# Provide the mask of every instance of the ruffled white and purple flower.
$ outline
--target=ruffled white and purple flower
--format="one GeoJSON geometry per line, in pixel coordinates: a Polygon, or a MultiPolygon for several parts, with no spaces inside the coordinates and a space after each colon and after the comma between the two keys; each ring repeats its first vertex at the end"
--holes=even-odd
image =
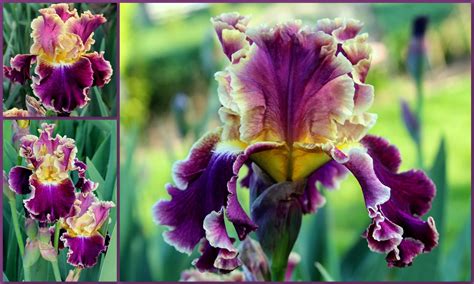
{"type": "Polygon", "coordinates": [[[94,86],[102,87],[110,81],[112,74],[111,63],[104,59],[104,53],[89,52],[94,42],[93,36],[96,29],[107,21],[102,15],[94,15],[88,10],[79,16],[76,9],[70,10],[69,4],[54,4],[38,11],[42,14],[31,22],[33,44],[30,50],[30,54],[20,54],[11,59],[10,66],[4,66],[4,75],[15,83],[24,84],[29,78],[33,80],[32,86],[33,92],[47,109],[60,113],[70,113],[75,109],[84,107],[90,99],[88,95],[89,89],[94,86]],[[30,72],[31,65],[36,63],[35,74],[32,79],[30,72]]]}
{"type": "Polygon", "coordinates": [[[69,215],[61,220],[62,227],[67,231],[61,237],[65,247],[69,249],[67,256],[67,262],[76,267],[83,268],[88,268],[93,266],[97,263],[99,255],[106,251],[107,247],[105,233],[99,232],[105,223],[109,221],[110,208],[116,207],[114,203],[109,201],[101,201],[92,193],[94,191],[80,192],[76,194],[76,199],[69,215]]]}
{"type": "Polygon", "coordinates": [[[28,198],[24,200],[24,205],[31,217],[41,222],[45,222],[52,223],[63,217],[68,215],[74,203],[76,188],[82,191],[90,191],[92,181],[85,178],[85,165],[76,158],[77,148],[74,140],[60,135],[53,136],[54,125],[43,123],[39,132],[39,136],[31,135],[24,135],[20,140],[20,148],[19,155],[26,160],[26,166],[16,166],[11,169],[9,173],[9,187],[16,193],[22,195],[28,195],[28,198]],[[70,175],[74,171],[78,171],[80,184],[74,184],[70,175]]]}
{"type": "MultiPolygon", "coordinates": [[[[171,227],[164,235],[166,241],[182,252],[190,253],[200,243],[202,256],[194,264],[202,271],[231,271],[240,265],[237,251],[226,229],[225,218],[235,227],[239,239],[244,240],[249,233],[257,229],[256,216],[249,217],[240,204],[236,192],[237,175],[242,166],[257,165],[274,183],[307,181],[304,191],[298,198],[303,213],[312,213],[326,202],[317,187],[317,182],[331,189],[350,171],[359,181],[372,223],[366,232],[369,248],[374,251],[387,254],[388,265],[402,267],[411,264],[416,255],[432,250],[438,243],[438,234],[432,217],[425,221],[420,218],[430,209],[436,188],[424,172],[416,170],[399,173],[400,155],[397,149],[382,138],[367,135],[368,130],[375,124],[376,115],[367,112],[374,99],[374,88],[365,82],[370,67],[371,53],[366,34],[359,34],[362,24],[354,20],[320,20],[313,26],[306,26],[297,21],[277,25],[248,28],[249,19],[232,12],[212,19],[218,38],[230,64],[214,76],[219,83],[218,92],[221,106],[219,113],[223,126],[207,134],[195,143],[186,159],[176,163],[173,169],[174,185],[166,186],[172,200],[159,201],[153,209],[157,223],[171,227]]],[[[247,186],[255,174],[250,166],[250,174],[242,183],[247,186]]]]}

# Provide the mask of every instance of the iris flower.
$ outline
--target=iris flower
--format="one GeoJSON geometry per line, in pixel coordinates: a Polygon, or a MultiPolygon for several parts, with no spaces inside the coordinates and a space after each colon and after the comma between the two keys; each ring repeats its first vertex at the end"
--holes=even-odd
{"type": "Polygon", "coordinates": [[[24,200],[24,205],[31,217],[41,222],[56,222],[59,218],[68,216],[76,198],[75,192],[77,187],[83,192],[89,192],[96,188],[97,184],[85,178],[86,165],[76,158],[77,148],[73,139],[57,135],[53,138],[54,125],[43,123],[39,132],[39,137],[32,135],[25,135],[20,140],[20,148],[19,155],[26,160],[26,167],[22,166],[17,166],[12,168],[9,174],[9,186],[16,194],[29,194],[28,198],[24,200]],[[78,171],[79,179],[75,185],[69,175],[74,171],[78,171]]]}
{"type": "Polygon", "coordinates": [[[105,252],[107,247],[106,240],[103,234],[99,231],[109,219],[109,214],[110,208],[115,207],[114,203],[109,201],[99,201],[91,190],[85,193],[79,192],[70,213],[66,218],[62,219],[62,227],[67,231],[61,237],[65,247],[69,248],[67,261],[73,266],[81,268],[86,268],[94,266],[97,262],[100,253],[105,252]]]}
{"type": "Polygon", "coordinates": [[[41,103],[48,109],[61,113],[69,113],[78,107],[83,108],[90,99],[88,95],[89,89],[94,86],[102,87],[110,81],[112,74],[111,64],[103,58],[105,53],[89,52],[94,42],[93,36],[96,29],[107,21],[102,15],[94,15],[88,10],[79,16],[76,9],[70,10],[68,4],[54,4],[38,11],[42,14],[31,22],[33,44],[30,49],[30,54],[20,54],[11,59],[10,67],[4,65],[4,75],[15,83],[24,84],[27,80],[31,79],[30,70],[31,65],[36,63],[35,73],[33,77],[31,86],[35,95],[39,98],[41,103]]]}
{"type": "Polygon", "coordinates": [[[253,169],[257,166],[276,183],[305,181],[303,192],[296,192],[303,213],[311,213],[324,204],[324,198],[319,192],[316,181],[333,188],[348,171],[356,177],[361,187],[368,214],[372,221],[365,233],[369,248],[376,252],[387,254],[388,265],[402,267],[411,264],[417,254],[430,251],[437,245],[438,235],[434,221],[430,216],[426,221],[421,218],[430,209],[436,187],[422,170],[399,171],[401,160],[399,151],[385,139],[367,134],[376,121],[377,115],[367,112],[374,100],[374,88],[366,82],[371,60],[371,51],[367,34],[359,34],[363,24],[355,20],[324,19],[311,26],[303,25],[299,20],[270,26],[248,27],[249,18],[231,12],[214,18],[212,22],[228,63],[224,70],[216,73],[219,100],[222,106],[219,111],[222,126],[206,134],[194,144],[186,159],[175,163],[173,170],[174,183],[166,186],[172,200],[161,200],[154,206],[154,215],[157,223],[171,227],[164,234],[165,240],[181,252],[191,253],[197,244],[201,244],[201,257],[194,262],[198,269],[224,272],[233,270],[241,264],[236,249],[225,225],[225,218],[235,227],[239,239],[244,240],[250,232],[258,230],[253,214],[249,217],[239,202],[236,190],[239,171],[246,164],[251,171],[242,184],[249,185],[248,180],[255,176],[253,169]]]}

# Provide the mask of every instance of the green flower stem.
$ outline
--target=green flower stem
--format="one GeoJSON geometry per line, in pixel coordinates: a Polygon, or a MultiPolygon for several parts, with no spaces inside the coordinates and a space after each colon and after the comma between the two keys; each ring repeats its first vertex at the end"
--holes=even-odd
{"type": "MultiPolygon", "coordinates": [[[[54,239],[54,248],[56,253],[58,253],[59,241],[60,225],[58,221],[55,226],[54,239]]],[[[55,279],[58,282],[62,282],[61,277],[58,265],[58,261],[57,260],[55,261],[51,261],[52,266],[55,279]]]]}
{"type": "Polygon", "coordinates": [[[51,261],[51,264],[52,266],[55,279],[57,282],[61,282],[61,280],[62,282],[60,273],[59,269],[58,262],[57,260],[55,261],[51,261]]]}
{"type": "Polygon", "coordinates": [[[419,168],[422,169],[424,168],[423,156],[422,137],[422,127],[423,105],[423,89],[422,78],[420,78],[416,83],[417,99],[417,113],[416,111],[419,128],[418,131],[418,141],[416,141],[417,159],[417,163],[419,168]]]}
{"type": "MultiPolygon", "coordinates": [[[[15,234],[17,241],[21,257],[22,257],[23,260],[25,247],[23,239],[21,234],[19,222],[18,218],[18,214],[16,208],[16,200],[14,196],[13,198],[9,198],[9,202],[11,210],[11,213],[15,234]]],[[[29,267],[23,265],[24,275],[24,280],[27,281],[31,281],[31,276],[30,272],[29,267]]]]}
{"type": "Polygon", "coordinates": [[[56,252],[58,252],[59,242],[59,235],[61,226],[60,225],[58,221],[55,226],[54,239],[54,248],[56,252]]]}

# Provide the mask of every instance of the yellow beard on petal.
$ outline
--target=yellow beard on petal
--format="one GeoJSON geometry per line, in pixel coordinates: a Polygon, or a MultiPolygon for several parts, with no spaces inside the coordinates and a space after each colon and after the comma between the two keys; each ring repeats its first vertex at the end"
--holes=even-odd
{"type": "Polygon", "coordinates": [[[323,165],[331,159],[327,154],[320,149],[308,150],[306,149],[294,148],[290,150],[288,147],[282,147],[280,148],[256,153],[251,156],[251,159],[277,182],[290,181],[295,181],[303,179],[310,175],[314,171],[323,165]]]}
{"type": "MultiPolygon", "coordinates": [[[[57,157],[49,154],[46,154],[43,159],[43,161],[36,171],[35,173],[39,181],[44,184],[56,184],[62,181],[68,177],[68,172],[61,171],[57,157]]],[[[42,152],[46,147],[43,148],[39,150],[42,152]]]]}

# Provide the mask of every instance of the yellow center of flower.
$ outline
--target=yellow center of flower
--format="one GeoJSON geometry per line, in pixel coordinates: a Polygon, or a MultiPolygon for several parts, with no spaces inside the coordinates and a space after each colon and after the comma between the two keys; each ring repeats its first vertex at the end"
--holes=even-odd
{"type": "Polygon", "coordinates": [[[310,175],[314,171],[323,165],[331,159],[326,153],[319,149],[310,150],[297,148],[290,149],[287,147],[283,147],[279,148],[252,154],[251,159],[277,182],[290,181],[295,181],[303,179],[310,175]]]}
{"type": "MultiPolygon", "coordinates": [[[[39,181],[43,183],[50,184],[55,184],[60,182],[68,177],[67,172],[61,171],[59,162],[57,157],[53,155],[47,154],[43,157],[43,161],[36,171],[36,175],[39,181]]],[[[44,150],[43,147],[40,150],[41,153],[44,150]]]]}

